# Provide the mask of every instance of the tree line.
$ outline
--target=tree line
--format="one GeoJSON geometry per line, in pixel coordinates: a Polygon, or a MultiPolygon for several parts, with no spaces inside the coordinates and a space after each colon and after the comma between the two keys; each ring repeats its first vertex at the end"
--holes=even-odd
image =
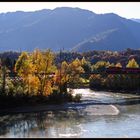
{"type": "Polygon", "coordinates": [[[79,101],[81,97],[80,95],[73,96],[72,93],[67,91],[67,83],[72,86],[73,85],[80,80],[80,73],[84,72],[79,59],[76,59],[70,63],[68,63],[65,61],[59,63],[59,65],[55,65],[54,60],[54,54],[51,50],[41,51],[37,49],[30,53],[28,52],[22,52],[21,54],[16,61],[16,62],[12,70],[11,71],[7,62],[7,59],[3,60],[1,60],[0,75],[0,95],[10,97],[12,96],[17,97],[25,96],[32,97],[47,97],[47,99],[55,102],[75,101],[79,101]]]}
{"type": "Polygon", "coordinates": [[[52,100],[73,101],[80,100],[80,96],[74,97],[72,95],[68,90],[68,88],[76,88],[81,87],[82,84],[87,84],[90,88],[104,90],[104,89],[119,90],[134,90],[139,89],[140,81],[140,75],[129,75],[119,74],[115,75],[111,74],[108,75],[104,74],[89,74],[95,72],[104,72],[106,68],[113,66],[114,67],[123,67],[138,68],[139,66],[138,62],[133,58],[128,61],[125,66],[120,62],[113,63],[106,61],[101,60],[94,63],[91,62],[82,55],[79,59],[78,56],[74,58],[70,61],[67,61],[67,59],[63,59],[63,52],[61,55],[62,59],[56,63],[56,59],[58,54],[55,53],[50,50],[43,51],[36,49],[32,52],[23,52],[19,55],[17,59],[12,60],[10,59],[4,58],[0,60],[0,95],[13,96],[37,96],[47,97],[52,100]]]}

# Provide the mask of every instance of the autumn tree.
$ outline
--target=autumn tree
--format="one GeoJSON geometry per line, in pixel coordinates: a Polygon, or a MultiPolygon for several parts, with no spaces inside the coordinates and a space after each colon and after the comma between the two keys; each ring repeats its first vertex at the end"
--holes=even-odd
{"type": "Polygon", "coordinates": [[[67,84],[69,76],[69,64],[65,61],[63,61],[61,65],[61,69],[58,69],[56,73],[55,80],[55,84],[60,86],[59,87],[60,92],[64,93],[62,92],[67,93],[67,84]]]}
{"type": "Polygon", "coordinates": [[[84,69],[82,67],[80,60],[77,58],[71,62],[68,67],[68,81],[70,85],[75,86],[76,86],[82,82],[80,76],[83,72],[84,74],[84,69]]]}
{"type": "Polygon", "coordinates": [[[105,61],[98,61],[95,65],[91,66],[93,67],[93,71],[103,72],[105,69],[106,68],[110,66],[110,63],[105,61]]]}
{"type": "Polygon", "coordinates": [[[116,64],[112,63],[107,67],[115,67],[115,65],[116,64]]]}
{"type": "Polygon", "coordinates": [[[24,86],[23,84],[24,88],[24,91],[25,89],[26,93],[30,94],[32,91],[30,90],[34,88],[30,87],[35,85],[30,83],[34,83],[30,81],[34,80],[32,79],[33,77],[33,73],[35,69],[34,66],[31,61],[30,56],[27,52],[22,52],[22,53],[19,57],[15,65],[15,70],[18,74],[23,80],[24,86]]]}
{"type": "Polygon", "coordinates": [[[98,88],[102,87],[103,78],[102,77],[100,74],[92,74],[89,79],[90,83],[89,81],[90,87],[91,88],[98,88]]]}
{"type": "MultiPolygon", "coordinates": [[[[128,88],[133,89],[137,89],[138,88],[140,84],[139,75],[126,75],[126,77],[128,80],[127,79],[127,84],[128,88]]],[[[125,66],[128,68],[139,68],[139,66],[137,62],[136,62],[134,58],[130,60],[129,60],[128,64],[125,66]]]]}
{"type": "Polygon", "coordinates": [[[36,49],[33,53],[29,54],[25,52],[23,52],[17,61],[15,67],[16,71],[18,74],[18,75],[22,77],[25,84],[28,88],[28,93],[32,94],[31,93],[43,95],[49,95],[51,92],[52,94],[52,84],[53,80],[51,76],[51,73],[55,71],[55,66],[53,63],[53,58],[54,60],[53,54],[50,50],[44,51],[46,52],[41,52],[40,50],[36,49]]]}
{"type": "Polygon", "coordinates": [[[54,64],[54,57],[53,53],[49,50],[42,52],[40,50],[36,49],[31,55],[32,62],[35,68],[34,74],[35,72],[35,74],[38,78],[40,82],[39,94],[40,93],[42,95],[47,95],[51,93],[52,93],[52,89],[53,77],[52,78],[51,73],[54,73],[56,70],[56,68],[54,64]]]}
{"type": "Polygon", "coordinates": [[[134,58],[130,60],[129,60],[128,64],[125,66],[128,68],[139,68],[139,66],[137,62],[136,62],[134,58]]]}
{"type": "Polygon", "coordinates": [[[122,68],[122,67],[121,63],[118,63],[114,66],[117,67],[122,68]]]}

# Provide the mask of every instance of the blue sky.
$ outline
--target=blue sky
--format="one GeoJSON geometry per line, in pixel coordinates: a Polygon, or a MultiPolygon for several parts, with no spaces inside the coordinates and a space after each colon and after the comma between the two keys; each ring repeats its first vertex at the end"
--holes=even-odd
{"type": "Polygon", "coordinates": [[[78,7],[80,8],[89,10],[99,14],[104,13],[115,13],[123,17],[128,18],[139,18],[140,20],[140,2],[0,2],[0,13],[6,12],[19,11],[32,11],[44,9],[53,9],[57,7],[78,7]]]}

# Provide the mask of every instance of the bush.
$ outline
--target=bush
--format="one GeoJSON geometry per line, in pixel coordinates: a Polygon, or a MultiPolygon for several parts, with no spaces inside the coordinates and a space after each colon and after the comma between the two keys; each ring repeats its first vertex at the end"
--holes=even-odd
{"type": "Polygon", "coordinates": [[[76,102],[80,102],[82,95],[81,94],[77,94],[73,97],[73,101],[76,102]]]}
{"type": "Polygon", "coordinates": [[[61,93],[56,90],[54,90],[53,93],[48,96],[50,102],[57,103],[69,102],[73,101],[73,97],[71,93],[61,93]]]}

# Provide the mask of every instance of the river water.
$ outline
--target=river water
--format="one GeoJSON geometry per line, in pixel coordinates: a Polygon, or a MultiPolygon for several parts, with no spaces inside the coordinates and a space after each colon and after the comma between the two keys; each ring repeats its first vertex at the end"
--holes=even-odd
{"type": "Polygon", "coordinates": [[[74,89],[73,92],[75,94],[82,94],[82,102],[80,107],[76,110],[69,108],[68,110],[50,111],[34,113],[25,113],[12,115],[8,115],[0,116],[0,137],[8,138],[21,138],[25,137],[44,138],[63,138],[70,137],[75,138],[73,137],[80,138],[93,138],[97,137],[98,138],[106,137],[113,138],[115,137],[120,138],[135,137],[140,137],[140,96],[136,95],[106,92],[96,92],[89,89],[74,89]],[[108,109],[104,110],[100,115],[92,113],[92,109],[90,109],[91,113],[84,112],[86,109],[94,106],[92,102],[99,104],[101,103],[103,107],[111,104],[119,110],[119,113],[114,115],[112,114],[107,115],[108,109]],[[83,107],[83,103],[87,105],[83,107]]]}

